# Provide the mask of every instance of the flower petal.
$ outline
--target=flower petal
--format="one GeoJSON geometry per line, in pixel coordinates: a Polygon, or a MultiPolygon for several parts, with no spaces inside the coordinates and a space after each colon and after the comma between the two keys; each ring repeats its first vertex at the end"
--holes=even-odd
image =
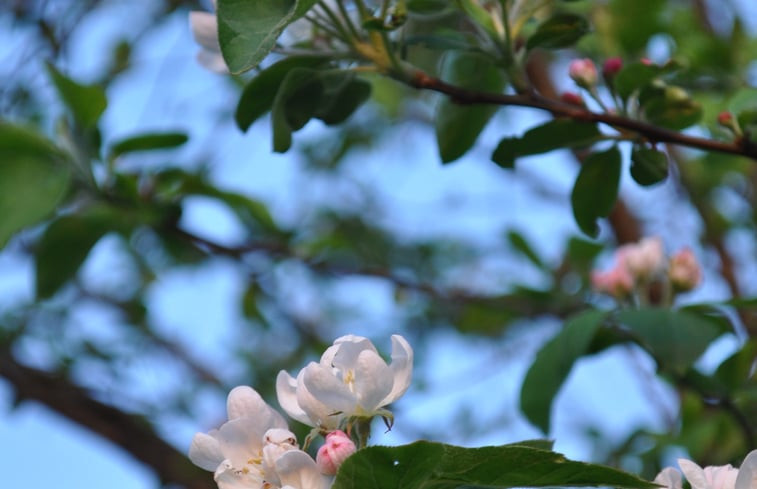
{"type": "Polygon", "coordinates": [[[738,476],[735,483],[735,489],[752,489],[757,488],[757,450],[753,450],[747,455],[739,469],[738,476]]]}
{"type": "Polygon", "coordinates": [[[233,420],[239,418],[254,418],[261,429],[263,433],[271,428],[280,428],[285,429],[289,427],[281,415],[264,401],[260,395],[253,389],[247,386],[237,386],[229,394],[227,400],[227,411],[229,420],[233,420]]]}
{"type": "Polygon", "coordinates": [[[289,486],[300,489],[327,489],[331,486],[332,478],[321,474],[314,460],[306,453],[300,450],[290,450],[281,455],[276,461],[276,469],[283,486],[289,486]]]}
{"type": "Polygon", "coordinates": [[[220,489],[248,489],[252,487],[261,487],[264,482],[260,474],[254,471],[246,471],[236,470],[229,460],[224,460],[215,472],[214,479],[220,489]]]}
{"type": "Polygon", "coordinates": [[[323,365],[312,362],[300,372],[298,378],[297,399],[300,407],[305,411],[312,422],[319,426],[326,428],[336,428],[342,416],[334,415],[339,412],[349,415],[355,413],[357,406],[357,400],[355,396],[344,383],[334,376],[330,368],[323,365]]]}
{"type": "Polygon", "coordinates": [[[216,15],[207,12],[197,11],[191,11],[189,14],[189,21],[191,30],[196,42],[207,50],[219,53],[221,52],[218,37],[218,25],[216,15]]]}
{"type": "Polygon", "coordinates": [[[354,373],[354,392],[360,406],[365,411],[357,414],[372,414],[379,406],[382,400],[392,391],[393,381],[393,376],[390,368],[378,354],[370,350],[363,350],[357,358],[357,363],[354,373]]]}
{"type": "Polygon", "coordinates": [[[668,467],[664,469],[655,477],[654,482],[660,484],[664,486],[668,489],[682,489],[682,478],[680,472],[671,467],[668,467]]]}
{"type": "Polygon", "coordinates": [[[392,352],[391,356],[392,360],[390,366],[393,376],[393,384],[391,392],[381,402],[378,406],[384,406],[393,402],[403,395],[407,390],[411,382],[413,366],[413,358],[414,354],[412,348],[405,338],[399,335],[392,335],[391,339],[392,343],[392,352]]]}
{"type": "Polygon", "coordinates": [[[678,459],[679,466],[693,489],[712,489],[706,480],[703,469],[698,465],[690,460],[682,459],[678,459]]]}
{"type": "Polygon", "coordinates": [[[217,437],[222,451],[224,455],[232,464],[236,468],[242,468],[251,457],[259,457],[262,453],[263,437],[269,427],[260,424],[258,418],[252,417],[243,417],[231,420],[220,427],[217,437]]]}
{"type": "Polygon", "coordinates": [[[204,433],[196,433],[192,440],[189,451],[189,458],[194,464],[208,471],[215,471],[224,459],[218,440],[212,436],[204,433]]]}
{"type": "Polygon", "coordinates": [[[284,411],[292,418],[302,423],[312,426],[312,422],[306,413],[299,405],[297,393],[298,381],[285,371],[283,370],[278,373],[276,384],[276,393],[279,404],[284,411]]]}

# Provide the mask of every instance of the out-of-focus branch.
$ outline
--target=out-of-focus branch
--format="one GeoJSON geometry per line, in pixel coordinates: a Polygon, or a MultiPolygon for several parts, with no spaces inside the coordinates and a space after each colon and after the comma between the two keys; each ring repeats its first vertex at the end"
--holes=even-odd
{"type": "Polygon", "coordinates": [[[4,347],[0,352],[0,377],[5,378],[12,386],[18,401],[32,400],[41,403],[59,414],[121,447],[136,459],[153,469],[158,476],[162,484],[174,484],[190,489],[216,489],[211,474],[194,466],[185,455],[169,444],[158,435],[144,418],[123,411],[94,399],[82,388],[72,383],[65,377],[23,365],[14,358],[8,348],[4,347]]]}
{"type": "Polygon", "coordinates": [[[536,92],[520,94],[507,94],[486,92],[468,89],[447,83],[418,70],[407,82],[412,87],[434,91],[447,95],[457,103],[466,105],[481,104],[528,107],[547,111],[556,117],[566,117],[577,121],[589,123],[601,123],[635,133],[636,136],[652,143],[668,143],[708,151],[739,155],[757,160],[757,146],[745,138],[739,141],[727,142],[693,136],[667,129],[635,119],[615,114],[594,112],[581,107],[543,96],[536,92]]]}

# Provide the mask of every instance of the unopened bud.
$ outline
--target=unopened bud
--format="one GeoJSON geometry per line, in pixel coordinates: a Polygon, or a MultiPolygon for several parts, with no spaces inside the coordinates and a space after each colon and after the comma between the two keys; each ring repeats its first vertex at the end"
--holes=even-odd
{"type": "Polygon", "coordinates": [[[731,112],[727,111],[724,111],[719,113],[717,119],[719,124],[724,125],[722,126],[730,127],[732,124],[733,120],[733,116],[731,112]]]}
{"type": "Polygon", "coordinates": [[[585,105],[583,98],[578,94],[574,92],[565,92],[560,95],[560,100],[565,103],[582,107],[586,106],[585,105]]]}
{"type": "Polygon", "coordinates": [[[602,73],[606,81],[612,80],[615,76],[621,69],[623,65],[622,59],[619,57],[613,57],[606,60],[603,66],[602,73]]]}
{"type": "Polygon", "coordinates": [[[592,287],[599,292],[607,294],[616,298],[623,298],[629,295],[633,289],[634,284],[632,276],[626,268],[621,263],[609,271],[605,272],[594,271],[591,275],[591,279],[592,287]]]}
{"type": "Polygon", "coordinates": [[[336,430],[326,435],[326,441],[324,445],[319,448],[316,458],[316,462],[321,472],[326,475],[334,475],[345,460],[356,451],[356,447],[354,443],[347,434],[340,430],[336,430]]]}
{"type": "Polygon", "coordinates": [[[693,252],[690,249],[686,248],[671,256],[668,274],[671,283],[676,290],[681,291],[687,291],[691,290],[697,286],[701,280],[701,272],[700,267],[693,252]]]}
{"type": "Polygon", "coordinates": [[[598,76],[596,68],[592,60],[587,58],[582,59],[578,59],[571,62],[569,66],[569,75],[576,83],[579,86],[586,89],[590,89],[596,85],[598,76]]]}

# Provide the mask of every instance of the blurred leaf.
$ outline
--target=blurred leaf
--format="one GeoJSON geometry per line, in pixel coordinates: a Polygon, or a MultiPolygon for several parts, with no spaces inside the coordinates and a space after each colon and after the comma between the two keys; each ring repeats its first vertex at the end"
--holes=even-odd
{"type": "Polygon", "coordinates": [[[571,237],[568,242],[567,255],[571,263],[579,269],[586,269],[590,268],[596,258],[603,249],[604,248],[602,244],[586,240],[576,237],[571,237]]]}
{"type": "Polygon", "coordinates": [[[561,331],[541,348],[526,375],[521,388],[520,405],[522,411],[529,421],[538,427],[546,434],[550,431],[551,408],[553,400],[576,361],[587,353],[595,335],[607,315],[605,311],[589,310],[567,320],[561,331]]]}
{"type": "Polygon", "coordinates": [[[751,339],[744,344],[739,350],[723,361],[714,374],[714,376],[730,393],[734,393],[743,386],[752,377],[754,377],[754,369],[757,358],[757,340],[751,339]]]}
{"type": "Polygon", "coordinates": [[[37,223],[52,213],[68,191],[71,174],[69,168],[62,163],[66,156],[47,139],[29,129],[0,122],[0,217],[0,248],[4,247],[10,237],[19,230],[37,223]]]}
{"type": "Polygon", "coordinates": [[[218,26],[219,40],[224,59],[231,72],[237,74],[253,68],[263,60],[275,45],[277,39],[287,26],[301,17],[316,4],[316,0],[218,0],[218,26]]]}
{"type": "MultiPolygon", "coordinates": [[[[463,156],[474,144],[480,134],[498,107],[486,105],[462,105],[445,96],[440,99],[437,105],[434,119],[437,143],[442,163],[449,163],[463,156]]],[[[450,51],[444,56],[441,68],[441,76],[447,82],[460,87],[495,93],[501,92],[505,85],[505,78],[503,72],[487,57],[480,53],[461,51],[450,51]]]]}
{"type": "Polygon", "coordinates": [[[667,155],[663,152],[649,148],[636,146],[632,149],[631,158],[632,164],[630,170],[631,175],[638,184],[644,186],[650,186],[664,181],[668,175],[668,160],[667,155]]]}
{"type": "Polygon", "coordinates": [[[602,139],[602,135],[594,123],[585,123],[568,119],[555,119],[530,129],[520,137],[511,137],[502,139],[492,155],[492,159],[495,163],[504,168],[513,168],[515,161],[518,157],[544,153],[557,149],[568,148],[578,148],[588,146],[602,139]]]}
{"type": "Polygon", "coordinates": [[[117,157],[123,154],[133,152],[175,148],[182,145],[188,141],[188,136],[182,132],[165,132],[161,133],[146,133],[128,137],[114,142],[110,150],[112,157],[117,157]]]}
{"type": "Polygon", "coordinates": [[[589,25],[587,20],[583,17],[578,15],[567,13],[559,13],[548,19],[538,26],[535,32],[528,39],[526,45],[529,50],[538,47],[549,49],[556,49],[569,47],[574,44],[589,31],[589,25]]]}
{"type": "Polygon", "coordinates": [[[416,14],[436,14],[450,7],[450,2],[447,0],[407,0],[407,10],[416,14]]]}
{"type": "Polygon", "coordinates": [[[286,75],[273,101],[272,107],[273,151],[282,153],[288,151],[292,142],[292,133],[296,126],[302,127],[314,114],[323,89],[321,84],[314,80],[317,71],[304,68],[293,68],[286,75]],[[292,100],[302,100],[304,105],[297,107],[293,106],[292,100]]]}
{"type": "Polygon", "coordinates": [[[326,72],[321,75],[320,79],[324,86],[324,93],[314,115],[328,125],[335,125],[341,123],[351,116],[354,111],[367,101],[371,93],[371,84],[364,80],[355,77],[353,72],[339,71],[341,72],[326,72]]]}
{"type": "Polygon", "coordinates": [[[531,262],[539,268],[544,270],[545,265],[533,248],[523,235],[511,229],[507,234],[507,238],[510,245],[513,249],[519,252],[531,262]]]}
{"type": "Polygon", "coordinates": [[[633,62],[625,65],[617,74],[613,80],[613,86],[616,92],[621,98],[626,99],[632,95],[635,91],[639,90],[650,83],[657,78],[664,74],[672,71],[678,67],[673,63],[663,66],[639,62],[633,62]]]}
{"type": "Polygon", "coordinates": [[[618,312],[618,319],[640,342],[643,347],[654,356],[662,370],[668,370],[681,375],[700,357],[713,341],[723,333],[722,326],[705,316],[686,311],[680,311],[658,308],[647,308],[635,310],[623,310],[618,312]]]}
{"type": "Polygon", "coordinates": [[[53,295],[66,283],[74,277],[92,248],[102,236],[113,229],[114,224],[121,223],[119,214],[103,208],[80,215],[64,216],[54,221],[47,227],[38,244],[35,253],[36,293],[38,298],[47,298],[53,295]]]}
{"type": "Polygon", "coordinates": [[[634,56],[638,55],[646,47],[651,36],[664,32],[665,28],[660,21],[661,14],[666,4],[666,0],[635,0],[630,2],[626,0],[611,0],[609,4],[610,24],[608,28],[613,35],[613,41],[619,43],[624,51],[634,56]]]}
{"type": "Polygon", "coordinates": [[[291,56],[280,61],[263,70],[248,83],[243,90],[236,109],[235,116],[236,123],[242,131],[246,131],[252,124],[256,120],[270,110],[276,95],[286,76],[294,68],[314,68],[324,65],[329,58],[318,56],[291,56]]]}
{"type": "Polygon", "coordinates": [[[702,116],[702,108],[700,103],[690,97],[688,93],[680,87],[672,86],[667,86],[660,92],[655,92],[646,96],[640,96],[640,101],[645,118],[648,122],[667,128],[677,130],[684,129],[699,122],[702,116]]]}
{"type": "Polygon", "coordinates": [[[580,229],[589,236],[596,237],[600,231],[596,222],[598,218],[608,216],[616,201],[620,179],[621,169],[621,156],[618,148],[614,146],[610,149],[603,152],[593,153],[586,158],[582,165],[571,194],[571,202],[575,219],[580,229]]]}
{"type": "Polygon", "coordinates": [[[425,441],[419,441],[408,445],[392,447],[373,446],[362,449],[347,459],[339,470],[332,489],[387,489],[391,488],[416,489],[496,488],[570,486],[609,486],[625,489],[655,489],[656,485],[630,474],[609,467],[568,460],[564,455],[518,443],[496,447],[466,448],[425,441]]]}
{"type": "Polygon", "coordinates": [[[46,65],[48,73],[62,100],[71,112],[75,120],[84,128],[90,128],[96,126],[99,119],[107,105],[107,101],[104,89],[96,85],[86,85],[78,83],[62,74],[54,65],[47,63],[46,65]]]}

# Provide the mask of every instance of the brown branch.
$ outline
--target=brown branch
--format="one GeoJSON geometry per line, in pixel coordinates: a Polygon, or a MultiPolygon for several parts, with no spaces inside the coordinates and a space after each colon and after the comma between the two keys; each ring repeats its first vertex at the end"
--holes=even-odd
{"type": "Polygon", "coordinates": [[[528,107],[544,110],[558,117],[567,117],[577,121],[589,123],[600,123],[633,132],[651,143],[668,143],[708,151],[739,155],[757,160],[757,146],[745,138],[740,141],[726,142],[693,136],[659,127],[645,122],[614,114],[593,112],[578,106],[547,98],[535,92],[524,94],[503,94],[471,90],[447,83],[419,71],[406,82],[412,87],[430,90],[450,96],[457,103],[466,105],[473,104],[481,104],[528,107]]]}
{"type": "Polygon", "coordinates": [[[95,400],[83,389],[62,376],[22,365],[14,358],[8,348],[3,348],[0,352],[0,376],[6,379],[13,387],[17,400],[31,400],[39,402],[61,415],[121,447],[136,459],[153,469],[163,484],[176,484],[189,489],[215,489],[212,475],[194,466],[185,455],[169,444],[158,435],[144,418],[133,414],[129,414],[114,407],[95,400]]]}

